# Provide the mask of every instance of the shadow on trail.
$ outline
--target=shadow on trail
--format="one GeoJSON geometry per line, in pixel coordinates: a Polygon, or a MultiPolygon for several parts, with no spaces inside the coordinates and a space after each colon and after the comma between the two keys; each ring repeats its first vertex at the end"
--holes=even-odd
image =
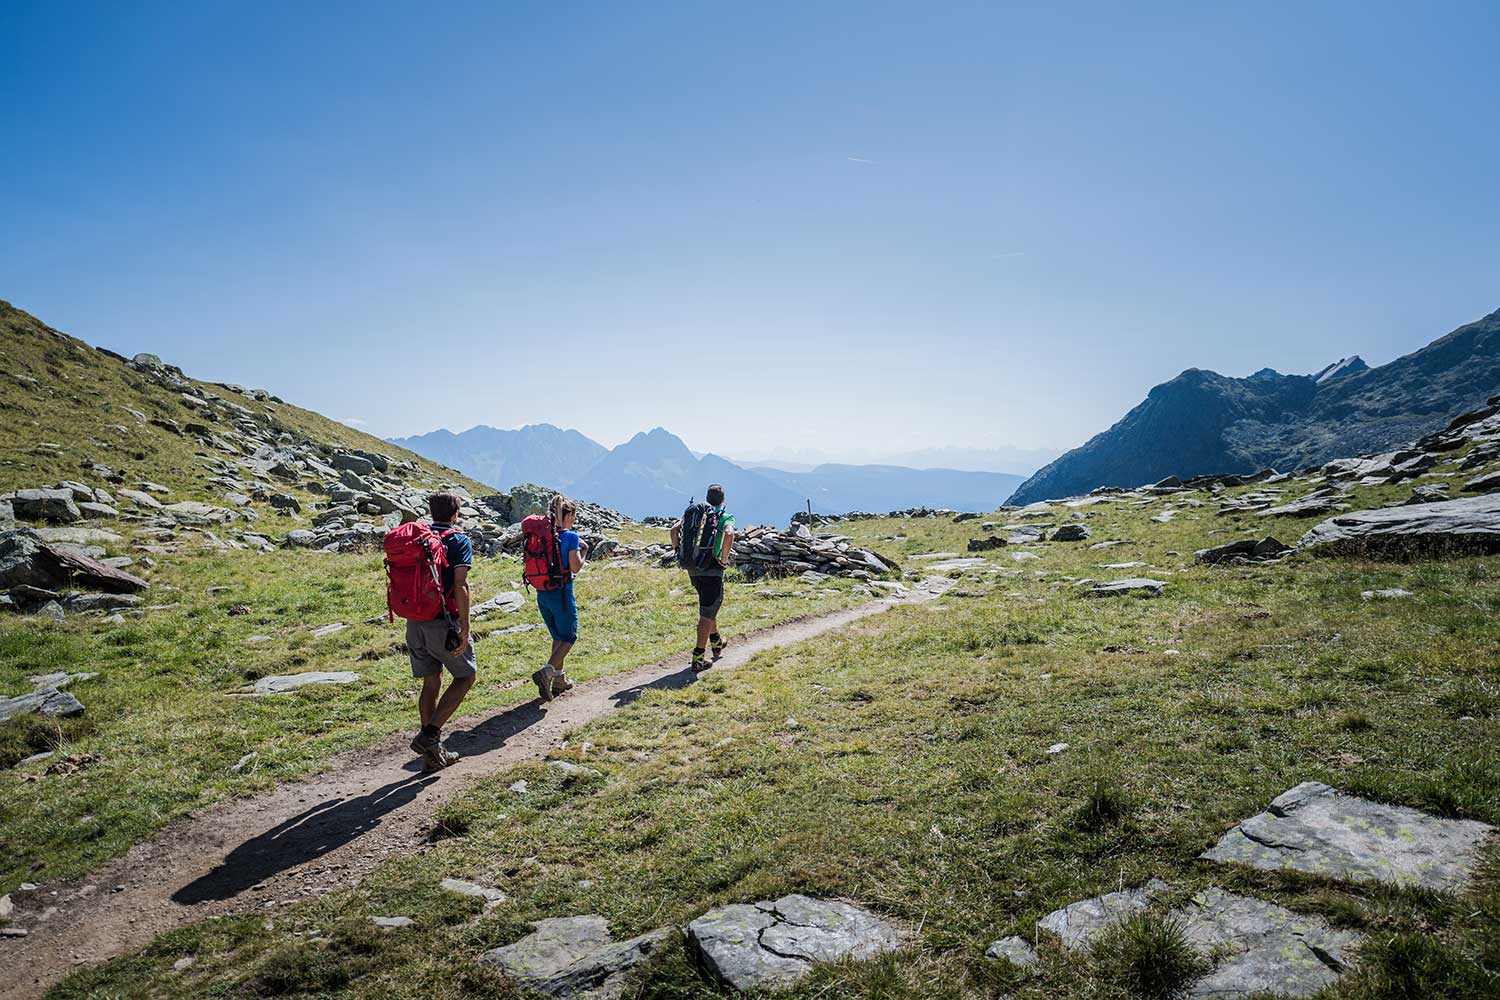
{"type": "MultiPolygon", "coordinates": [[[[386,815],[410,803],[441,774],[420,774],[420,759],[414,758],[403,765],[408,774],[373,791],[354,798],[325,800],[236,847],[212,870],[172,894],[173,902],[183,905],[230,899],[275,875],[314,860],[345,845],[376,828],[386,815]]],[[[532,701],[486,719],[470,728],[452,733],[445,742],[463,757],[477,757],[501,748],[508,740],[546,717],[540,702],[532,701]]]]}
{"type": "Polygon", "coordinates": [[[611,696],[616,708],[624,707],[638,699],[648,690],[675,690],[684,688],[696,682],[699,676],[688,667],[677,672],[657,679],[648,683],[634,686],[618,691],[611,696]]]}
{"type": "Polygon", "coordinates": [[[410,774],[367,794],[351,799],[330,799],[312,807],[233,849],[216,868],[173,893],[172,902],[185,905],[229,899],[274,875],[314,859],[344,845],[379,825],[381,817],[413,800],[435,776],[410,774]]]}

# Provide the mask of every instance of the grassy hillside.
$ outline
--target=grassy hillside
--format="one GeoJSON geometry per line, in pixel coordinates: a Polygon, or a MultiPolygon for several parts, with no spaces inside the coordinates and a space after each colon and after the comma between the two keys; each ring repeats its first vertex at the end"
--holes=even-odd
{"type": "MultiPolygon", "coordinates": [[[[620,937],[687,920],[718,904],[797,892],[854,898],[919,927],[916,945],[891,959],[824,967],[788,995],[802,998],[1125,998],[1133,995],[1120,975],[1126,944],[1080,958],[1042,941],[1042,967],[1032,976],[982,957],[994,937],[1032,934],[1038,917],[1076,899],[1158,877],[1170,883],[1169,903],[1211,884],[1260,896],[1369,935],[1358,967],[1333,991],[1336,997],[1493,997],[1500,987],[1500,852],[1492,842],[1479,877],[1461,898],[1208,864],[1195,856],[1282,791],[1307,780],[1449,816],[1500,821],[1500,557],[1392,563],[1296,555],[1279,564],[1214,567],[1194,563],[1195,548],[1268,533],[1292,542],[1317,519],[1216,515],[1216,498],[1203,494],[1085,508],[1091,541],[990,551],[940,602],[868,618],[839,637],[761,655],[745,668],[677,691],[656,691],[579,733],[566,755],[603,773],[579,780],[538,764],[519,766],[445,808],[449,836],[423,855],[385,863],[361,888],[259,914],[204,923],[163,937],[143,953],[73,975],[53,997],[513,997],[512,988],[474,961],[483,950],[518,939],[540,917],[600,912],[620,937]],[[1079,581],[1137,575],[1168,582],[1160,599],[1083,597],[1079,581]],[[511,899],[492,910],[437,888],[446,875],[499,886],[511,899]],[[416,928],[385,934],[367,923],[369,913],[410,915],[416,928]],[[1366,601],[1363,590],[1407,588],[1407,600],[1366,601]],[[1180,512],[1166,524],[1149,519],[1169,506],[1180,512]]],[[[934,520],[862,522],[847,527],[856,538],[899,556],[962,550],[979,526],[934,520]]],[[[674,947],[636,975],[633,997],[706,998],[724,995],[674,947]]],[[[1409,486],[1355,491],[1358,507],[1405,499],[1409,486]]]]}
{"type": "MultiPolygon", "coordinates": [[[[124,473],[128,483],[147,480],[172,488],[175,498],[222,503],[221,492],[208,484],[200,459],[213,456],[194,435],[176,433],[151,421],[169,421],[181,426],[200,418],[178,393],[168,390],[120,358],[53,329],[6,302],[0,301],[0,491],[50,485],[65,478],[96,486],[109,486],[87,470],[96,462],[124,473]]],[[[248,395],[220,385],[190,379],[201,392],[219,395],[291,432],[335,448],[352,448],[377,452],[417,463],[424,477],[461,486],[481,495],[495,490],[401,448],[294,405],[248,395]]]]}

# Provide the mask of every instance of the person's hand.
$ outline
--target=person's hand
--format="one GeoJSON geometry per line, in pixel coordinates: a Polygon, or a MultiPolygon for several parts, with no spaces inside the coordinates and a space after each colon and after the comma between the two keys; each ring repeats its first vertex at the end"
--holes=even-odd
{"type": "Polygon", "coordinates": [[[470,644],[470,629],[467,625],[459,628],[459,644],[456,652],[460,655],[464,654],[468,649],[470,644]]]}

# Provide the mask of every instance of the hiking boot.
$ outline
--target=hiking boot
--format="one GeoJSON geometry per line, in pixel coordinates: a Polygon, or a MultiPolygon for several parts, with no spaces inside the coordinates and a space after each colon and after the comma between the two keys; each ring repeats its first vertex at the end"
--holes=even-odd
{"type": "Polygon", "coordinates": [[[711,643],[710,647],[712,655],[712,659],[716,661],[722,657],[724,649],[727,645],[727,640],[722,639],[711,643]]]}
{"type": "Polygon", "coordinates": [[[694,673],[700,673],[708,669],[713,663],[701,655],[696,655],[691,659],[690,667],[694,673]]]}
{"type": "Polygon", "coordinates": [[[553,698],[553,680],[555,672],[549,663],[532,674],[531,678],[537,686],[540,700],[544,702],[550,702],[553,698]]]}
{"type": "Polygon", "coordinates": [[[430,774],[443,769],[455,763],[460,759],[459,754],[439,748],[433,756],[424,756],[422,772],[425,774],[430,774]]]}
{"type": "Polygon", "coordinates": [[[419,732],[410,743],[410,748],[424,759],[424,766],[435,770],[447,766],[444,756],[447,752],[441,748],[441,735],[426,736],[419,732]]]}
{"type": "Polygon", "coordinates": [[[554,698],[561,695],[572,689],[575,685],[565,677],[564,673],[560,671],[554,671],[551,683],[551,690],[554,698]]]}

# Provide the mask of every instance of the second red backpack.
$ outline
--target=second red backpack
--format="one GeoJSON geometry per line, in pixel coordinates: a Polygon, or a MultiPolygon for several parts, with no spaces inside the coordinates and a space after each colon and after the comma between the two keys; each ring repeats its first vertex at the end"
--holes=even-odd
{"type": "Polygon", "coordinates": [[[384,542],[389,615],[417,621],[432,621],[452,611],[442,587],[443,572],[448,567],[447,552],[443,540],[456,529],[436,532],[427,524],[415,520],[398,526],[387,533],[384,542]]]}
{"type": "Polygon", "coordinates": [[[542,513],[525,517],[521,523],[523,538],[523,582],[538,590],[555,590],[570,582],[571,576],[562,565],[557,534],[551,517],[542,513]]]}

